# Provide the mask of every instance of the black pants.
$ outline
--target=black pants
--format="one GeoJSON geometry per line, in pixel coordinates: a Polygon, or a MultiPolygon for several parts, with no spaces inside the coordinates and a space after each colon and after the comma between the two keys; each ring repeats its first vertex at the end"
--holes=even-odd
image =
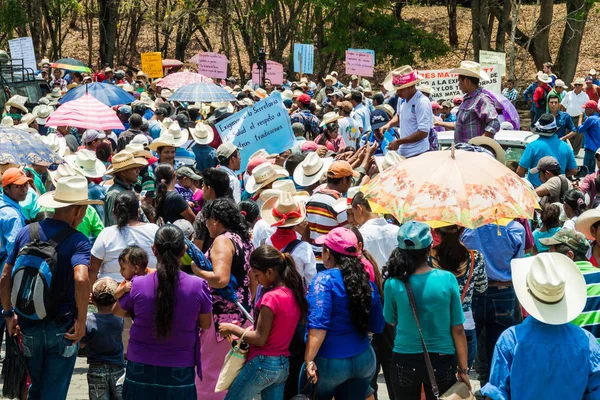
{"type": "Polygon", "coordinates": [[[377,399],[378,386],[377,379],[381,367],[383,373],[386,384],[389,399],[393,400],[395,398],[392,384],[391,373],[391,367],[395,333],[395,328],[388,324],[386,324],[381,334],[374,334],[371,344],[376,354],[376,372],[371,382],[371,388],[373,388],[375,398],[377,399]]]}
{"type": "Polygon", "coordinates": [[[305,324],[299,322],[289,347],[290,354],[289,361],[289,374],[285,384],[284,395],[283,399],[289,399],[298,394],[298,384],[300,376],[305,371],[301,368],[304,362],[305,346],[304,338],[305,328],[305,324]]]}
{"type": "MultiPolygon", "coordinates": [[[[421,386],[424,386],[426,397],[427,400],[435,400],[436,398],[432,391],[425,362],[423,353],[415,354],[400,354],[393,352],[391,369],[394,394],[394,400],[421,400],[421,386]]],[[[436,353],[430,353],[431,360],[440,395],[447,391],[453,384],[457,382],[456,375],[456,359],[454,355],[448,355],[436,353]]]]}

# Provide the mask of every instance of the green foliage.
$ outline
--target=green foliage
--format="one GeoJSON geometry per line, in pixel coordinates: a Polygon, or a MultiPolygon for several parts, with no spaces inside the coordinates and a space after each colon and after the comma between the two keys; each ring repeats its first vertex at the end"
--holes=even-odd
{"type": "Polygon", "coordinates": [[[18,0],[4,0],[2,7],[0,7],[0,32],[6,33],[9,39],[13,37],[13,33],[16,27],[22,26],[26,24],[27,20],[23,7],[18,0]]]}

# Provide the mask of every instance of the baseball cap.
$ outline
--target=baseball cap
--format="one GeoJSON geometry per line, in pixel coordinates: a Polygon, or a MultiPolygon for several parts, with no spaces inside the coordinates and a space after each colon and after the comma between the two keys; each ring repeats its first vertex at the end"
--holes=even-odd
{"type": "Polygon", "coordinates": [[[100,132],[96,130],[90,129],[89,129],[84,132],[82,139],[82,142],[86,144],[98,139],[102,139],[106,138],[106,136],[104,132],[100,132]]]}
{"type": "Polygon", "coordinates": [[[107,278],[102,278],[97,280],[93,285],[92,290],[92,294],[94,298],[98,299],[103,295],[114,296],[118,288],[118,283],[113,279],[109,277],[105,277],[107,278]]]}
{"type": "Polygon", "coordinates": [[[132,115],[132,110],[131,106],[127,105],[124,105],[118,108],[118,112],[123,115],[129,117],[132,115]]]}
{"type": "Polygon", "coordinates": [[[176,170],[177,176],[180,176],[187,177],[194,180],[199,180],[203,178],[194,172],[191,168],[187,166],[182,166],[184,167],[181,167],[176,170]]]}
{"type": "Polygon", "coordinates": [[[532,174],[536,174],[542,171],[556,170],[560,170],[560,165],[557,159],[551,156],[544,156],[538,161],[537,166],[529,171],[532,174]]]}
{"type": "Polygon", "coordinates": [[[427,248],[432,244],[433,240],[430,227],[426,224],[422,222],[412,221],[408,221],[401,226],[398,232],[397,236],[398,248],[408,250],[419,250],[427,248]]]}
{"type": "Polygon", "coordinates": [[[26,176],[24,172],[18,168],[14,167],[8,169],[3,173],[2,178],[2,188],[6,187],[11,184],[22,185],[29,182],[32,182],[32,179],[26,176]]]}
{"type": "Polygon", "coordinates": [[[354,108],[351,102],[349,101],[344,101],[340,103],[339,102],[339,107],[345,111],[348,112],[352,112],[353,108],[354,108]]]}
{"type": "Polygon", "coordinates": [[[138,134],[134,136],[130,143],[137,144],[141,144],[145,147],[147,147],[149,144],[149,139],[146,135],[142,134],[138,134]]]}
{"type": "Polygon", "coordinates": [[[388,113],[381,109],[376,109],[372,112],[370,121],[371,123],[371,129],[374,130],[378,129],[388,123],[390,120],[388,113]]]}
{"type": "Polygon", "coordinates": [[[220,145],[217,150],[217,157],[221,157],[228,158],[238,149],[232,142],[228,142],[220,145]]]}
{"type": "Polygon", "coordinates": [[[345,255],[356,257],[360,256],[360,253],[358,249],[358,240],[355,234],[350,229],[339,227],[333,229],[326,235],[322,235],[315,239],[315,244],[320,245],[324,245],[335,252],[345,255]]]}
{"type": "Polygon", "coordinates": [[[184,219],[179,219],[175,221],[174,220],[173,225],[176,226],[182,230],[184,234],[184,236],[189,237],[194,233],[194,229],[192,224],[188,221],[184,219]]]}
{"type": "Polygon", "coordinates": [[[340,178],[352,176],[355,177],[361,176],[359,172],[353,170],[352,166],[345,160],[339,160],[341,161],[336,161],[331,164],[327,172],[327,178],[340,178]]]}
{"type": "Polygon", "coordinates": [[[586,255],[590,247],[588,240],[584,234],[573,229],[563,228],[554,234],[552,237],[540,239],[540,243],[546,246],[557,245],[562,244],[566,245],[570,248],[576,253],[580,255],[586,255]]]}
{"type": "Polygon", "coordinates": [[[586,109],[589,108],[594,109],[598,109],[598,104],[596,101],[590,100],[586,102],[582,108],[586,109]]]}
{"type": "Polygon", "coordinates": [[[447,100],[441,103],[442,107],[448,108],[451,109],[453,108],[453,105],[451,101],[447,100]]]}
{"type": "Polygon", "coordinates": [[[307,94],[302,94],[296,99],[301,103],[306,105],[310,104],[311,100],[310,96],[307,94]]]}
{"type": "Polygon", "coordinates": [[[460,96],[455,96],[452,101],[452,103],[457,104],[457,103],[460,104],[463,102],[463,98],[460,96]]]}
{"type": "Polygon", "coordinates": [[[305,132],[305,128],[303,124],[299,122],[296,122],[292,124],[292,129],[294,133],[295,136],[304,136],[305,132]]]}
{"type": "Polygon", "coordinates": [[[590,76],[586,76],[585,78],[585,82],[587,83],[589,82],[593,82],[593,78],[590,76]]]}
{"type": "Polygon", "coordinates": [[[358,78],[358,76],[356,75],[352,75],[351,78],[351,80],[357,80],[358,78]]]}
{"type": "Polygon", "coordinates": [[[442,108],[442,107],[438,102],[434,101],[432,101],[431,104],[433,110],[434,110],[442,108]]]}

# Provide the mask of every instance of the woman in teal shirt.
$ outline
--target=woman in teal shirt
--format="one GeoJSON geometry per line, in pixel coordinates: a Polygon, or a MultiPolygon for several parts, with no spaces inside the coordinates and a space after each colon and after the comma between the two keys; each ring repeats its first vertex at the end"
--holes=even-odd
{"type": "Polygon", "coordinates": [[[463,326],[464,318],[457,281],[453,273],[428,267],[428,260],[433,240],[429,226],[419,222],[410,221],[402,225],[398,233],[398,248],[394,250],[383,271],[384,279],[384,315],[386,322],[395,326],[396,332],[392,360],[392,384],[396,400],[419,400],[421,395],[421,385],[424,385],[427,400],[435,399],[429,380],[419,333],[406,290],[405,282],[409,282],[415,299],[416,308],[425,343],[430,356],[440,394],[449,389],[456,381],[457,364],[458,366],[458,379],[464,382],[470,387],[467,360],[467,344],[463,326]]]}

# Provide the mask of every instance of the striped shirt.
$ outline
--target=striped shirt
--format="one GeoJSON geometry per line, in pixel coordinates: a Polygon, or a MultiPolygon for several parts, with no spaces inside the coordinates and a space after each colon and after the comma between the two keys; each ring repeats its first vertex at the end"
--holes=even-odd
{"type": "Polygon", "coordinates": [[[584,261],[574,263],[579,267],[579,268],[583,275],[586,283],[587,291],[587,299],[585,307],[582,313],[572,321],[572,323],[590,332],[600,341],[600,269],[594,266],[590,262],[584,261]]]}
{"type": "Polygon", "coordinates": [[[337,200],[342,197],[341,193],[337,191],[324,188],[317,188],[306,204],[306,213],[310,231],[310,242],[317,259],[320,259],[323,247],[314,245],[314,241],[321,235],[325,235],[334,228],[345,225],[347,218],[347,211],[338,212],[333,208],[337,200]]]}

